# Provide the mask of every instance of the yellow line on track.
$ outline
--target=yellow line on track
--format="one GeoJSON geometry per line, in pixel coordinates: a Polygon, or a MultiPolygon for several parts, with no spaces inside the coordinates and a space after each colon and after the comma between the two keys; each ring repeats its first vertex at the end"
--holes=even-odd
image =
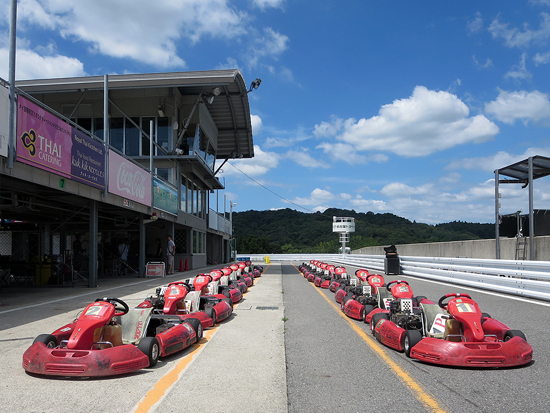
{"type": "MultiPolygon", "coordinates": [[[[419,383],[418,383],[411,377],[409,373],[396,364],[386,353],[376,340],[366,334],[364,330],[359,327],[356,322],[345,315],[338,306],[331,302],[327,296],[318,288],[315,285],[314,287],[319,293],[338,313],[367,344],[390,368],[397,376],[400,380],[423,405],[427,411],[436,413],[443,413],[448,411],[445,408],[441,407],[440,403],[426,392],[419,383]]],[[[298,272],[299,270],[295,267],[298,272]]]]}
{"type": "MultiPolygon", "coordinates": [[[[185,356],[167,373],[154,385],[137,405],[133,411],[135,413],[144,413],[149,412],[168,394],[170,390],[180,378],[184,372],[204,348],[213,337],[218,329],[218,327],[214,327],[204,331],[203,339],[189,348],[190,352],[185,356]]],[[[262,277],[253,280],[254,285],[262,277]]],[[[244,298],[249,291],[242,295],[244,298]]],[[[269,266],[264,270],[264,274],[269,266]]],[[[237,307],[240,302],[233,307],[237,307]]]]}

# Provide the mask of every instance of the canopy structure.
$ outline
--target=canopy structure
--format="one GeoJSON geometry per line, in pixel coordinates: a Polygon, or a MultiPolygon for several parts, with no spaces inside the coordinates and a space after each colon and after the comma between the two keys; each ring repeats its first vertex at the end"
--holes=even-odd
{"type": "Polygon", "coordinates": [[[534,225],[533,190],[533,180],[550,175],[550,158],[539,156],[533,156],[521,161],[499,169],[495,170],[495,227],[496,249],[496,259],[500,259],[499,226],[501,216],[499,212],[500,208],[500,200],[499,185],[514,183],[523,185],[522,188],[529,187],[529,259],[534,260],[534,236],[535,232],[534,225]],[[509,177],[504,179],[499,178],[502,175],[509,177]]]}

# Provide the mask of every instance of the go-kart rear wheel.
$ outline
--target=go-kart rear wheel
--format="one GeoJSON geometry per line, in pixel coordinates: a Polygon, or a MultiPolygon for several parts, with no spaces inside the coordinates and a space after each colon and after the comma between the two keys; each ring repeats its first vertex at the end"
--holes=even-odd
{"type": "Polygon", "coordinates": [[[191,318],[186,320],[193,328],[196,334],[197,338],[197,342],[201,339],[203,338],[203,331],[202,324],[199,319],[193,318],[191,318]]]}
{"type": "Polygon", "coordinates": [[[213,319],[213,327],[216,323],[217,321],[216,313],[213,307],[209,306],[210,307],[205,307],[204,311],[207,316],[213,319]]]}
{"type": "Polygon", "coordinates": [[[37,342],[40,342],[46,345],[47,348],[55,348],[58,346],[58,342],[55,336],[54,336],[50,334],[42,334],[38,336],[37,336],[33,342],[33,344],[37,342]]]}
{"type": "Polygon", "coordinates": [[[375,327],[381,319],[389,320],[389,318],[387,314],[385,313],[376,313],[372,318],[370,323],[371,329],[372,334],[375,335],[375,327]]]}
{"type": "Polygon", "coordinates": [[[364,314],[363,321],[366,322],[365,318],[370,312],[374,310],[374,306],[372,305],[366,304],[364,307],[364,314]]]}
{"type": "Polygon", "coordinates": [[[526,339],[526,338],[523,332],[519,330],[508,330],[504,335],[503,341],[505,342],[509,340],[514,337],[519,337],[524,339],[525,341],[526,339]]]}
{"type": "Polygon", "coordinates": [[[231,297],[231,293],[229,288],[225,288],[224,290],[223,288],[222,294],[226,297],[230,299],[231,297]]]}
{"type": "Polygon", "coordinates": [[[233,301],[229,298],[223,298],[222,301],[226,301],[231,308],[232,310],[233,308],[233,301]]]}
{"type": "Polygon", "coordinates": [[[403,338],[403,341],[402,346],[405,353],[407,357],[410,357],[411,350],[416,344],[422,340],[422,334],[417,330],[407,330],[403,338]]]}
{"type": "Polygon", "coordinates": [[[145,337],[140,340],[138,345],[138,349],[148,356],[149,360],[149,367],[153,367],[157,364],[160,354],[160,346],[158,341],[156,337],[145,337]]]}

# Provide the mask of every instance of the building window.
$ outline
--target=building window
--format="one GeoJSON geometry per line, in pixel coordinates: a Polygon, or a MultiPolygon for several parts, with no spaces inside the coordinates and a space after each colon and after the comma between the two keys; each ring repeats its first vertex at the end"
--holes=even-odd
{"type": "Polygon", "coordinates": [[[185,212],[187,211],[187,180],[185,176],[181,175],[180,197],[180,209],[185,212]]]}
{"type": "Polygon", "coordinates": [[[197,254],[205,254],[206,248],[205,249],[206,237],[206,233],[200,231],[194,230],[192,230],[192,239],[193,249],[192,253],[197,254]]]}

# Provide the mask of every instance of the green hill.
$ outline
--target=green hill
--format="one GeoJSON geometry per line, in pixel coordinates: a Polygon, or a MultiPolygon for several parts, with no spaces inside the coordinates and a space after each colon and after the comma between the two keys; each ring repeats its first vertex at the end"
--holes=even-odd
{"type": "Polygon", "coordinates": [[[494,238],[494,224],[467,223],[458,221],[435,225],[416,223],[389,213],[377,214],[372,212],[358,213],[354,211],[331,208],[321,213],[305,213],[289,209],[269,211],[257,211],[233,212],[233,226],[238,252],[245,254],[282,253],[337,253],[341,245],[337,234],[332,232],[333,216],[355,218],[355,230],[348,245],[353,250],[368,246],[437,242],[494,238]]]}

